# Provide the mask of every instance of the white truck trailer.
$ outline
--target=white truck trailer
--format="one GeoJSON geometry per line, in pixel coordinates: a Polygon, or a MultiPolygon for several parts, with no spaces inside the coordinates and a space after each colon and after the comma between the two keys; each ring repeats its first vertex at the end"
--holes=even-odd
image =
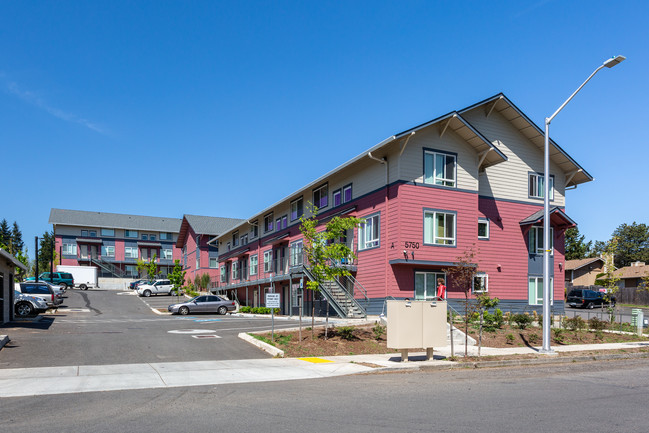
{"type": "Polygon", "coordinates": [[[74,279],[75,286],[82,290],[86,290],[89,288],[98,288],[98,268],[91,266],[58,265],[57,266],[57,272],[67,272],[71,273],[74,279]]]}

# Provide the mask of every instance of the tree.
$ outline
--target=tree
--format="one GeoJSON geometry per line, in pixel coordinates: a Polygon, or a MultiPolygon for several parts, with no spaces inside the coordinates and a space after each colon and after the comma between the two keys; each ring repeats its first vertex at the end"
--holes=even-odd
{"type": "Polygon", "coordinates": [[[6,219],[3,219],[0,223],[0,246],[4,249],[9,250],[9,246],[11,242],[11,231],[8,223],[6,219]]]}
{"type": "Polygon", "coordinates": [[[168,275],[169,280],[173,285],[172,291],[176,291],[177,295],[180,293],[180,289],[184,286],[185,282],[185,278],[186,272],[182,270],[182,265],[180,264],[180,260],[175,260],[173,269],[172,273],[168,275]]]}
{"type": "Polygon", "coordinates": [[[49,271],[50,267],[51,262],[53,267],[55,260],[56,262],[57,255],[55,251],[55,242],[54,233],[45,231],[40,238],[39,243],[39,250],[37,259],[38,261],[39,272],[49,271]]]}
{"type": "MultiPolygon", "coordinates": [[[[303,235],[303,248],[305,259],[304,265],[313,277],[306,282],[306,288],[314,294],[313,299],[315,299],[315,293],[319,292],[321,284],[337,277],[347,276],[351,273],[344,267],[335,265],[349,259],[355,259],[355,255],[345,242],[336,242],[344,236],[347,230],[352,229],[360,224],[362,220],[355,217],[335,217],[326,223],[324,230],[318,232],[319,222],[317,218],[318,209],[309,201],[306,207],[311,216],[306,218],[303,214],[300,218],[300,230],[303,235]]],[[[312,302],[312,339],[314,339],[315,302],[312,302]]]]}
{"type": "Polygon", "coordinates": [[[592,241],[584,242],[585,236],[580,234],[578,228],[575,227],[565,230],[565,260],[572,260],[581,259],[586,258],[591,248],[592,241]]]}
{"type": "MultiPolygon", "coordinates": [[[[475,245],[465,249],[463,254],[457,257],[456,261],[453,266],[443,269],[446,274],[455,287],[460,288],[464,294],[464,298],[465,313],[464,317],[465,347],[465,358],[468,354],[468,329],[471,316],[475,309],[475,305],[470,302],[470,297],[473,285],[473,280],[478,270],[475,260],[477,253],[475,249],[475,245]]],[[[452,324],[451,331],[452,333],[452,324]]]]}
{"type": "Polygon", "coordinates": [[[480,312],[479,337],[478,353],[478,357],[482,356],[481,355],[482,335],[483,328],[484,314],[485,310],[496,307],[499,303],[499,297],[491,298],[487,292],[483,292],[477,296],[477,301],[479,306],[480,312]]]}
{"type": "Polygon", "coordinates": [[[632,262],[641,261],[645,263],[649,261],[649,226],[643,223],[638,224],[634,221],[631,225],[621,224],[613,233],[613,237],[617,238],[618,242],[616,251],[615,264],[618,268],[629,266],[632,262]]]}
{"type": "MultiPolygon", "coordinates": [[[[615,271],[614,259],[616,251],[618,251],[618,238],[614,236],[607,244],[604,252],[602,255],[604,262],[603,272],[596,275],[595,284],[603,286],[606,288],[606,300],[610,305],[610,299],[618,292],[619,288],[617,284],[620,279],[616,274],[615,271]]],[[[611,322],[614,318],[614,308],[609,307],[609,311],[611,314],[611,322]]]]}

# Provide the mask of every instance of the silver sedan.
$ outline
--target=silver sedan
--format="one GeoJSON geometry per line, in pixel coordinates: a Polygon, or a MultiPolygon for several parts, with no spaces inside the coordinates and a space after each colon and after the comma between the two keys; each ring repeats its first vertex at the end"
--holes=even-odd
{"type": "Polygon", "coordinates": [[[234,301],[224,299],[215,295],[201,295],[183,303],[173,304],[168,306],[168,311],[174,314],[186,315],[192,313],[202,313],[210,312],[224,315],[229,311],[233,311],[236,309],[236,305],[234,301]]]}

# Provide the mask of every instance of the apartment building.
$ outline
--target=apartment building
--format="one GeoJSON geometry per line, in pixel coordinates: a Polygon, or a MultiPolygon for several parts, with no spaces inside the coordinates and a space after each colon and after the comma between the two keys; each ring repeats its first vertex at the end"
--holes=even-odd
{"type": "MultiPolygon", "coordinates": [[[[465,293],[445,273],[466,251],[473,251],[478,272],[470,296],[485,292],[500,299],[501,308],[514,311],[542,309],[543,202],[543,131],[502,93],[463,109],[452,111],[433,120],[394,135],[217,236],[219,251],[219,291],[237,297],[243,305],[263,306],[265,292],[280,292],[283,313],[297,314],[301,306],[308,313],[314,303],[322,313],[324,298],[337,314],[349,317],[381,313],[386,298],[434,299],[439,277],[446,282],[449,305],[458,309],[465,293]],[[299,229],[299,217],[308,213],[307,201],[318,206],[321,224],[335,216],[355,216],[363,219],[363,223],[340,239],[354,249],[356,258],[335,265],[348,267],[352,277],[326,282],[317,295],[302,289],[309,277],[302,254],[303,239],[299,229]]],[[[551,141],[551,267],[554,309],[563,309],[564,231],[576,224],[565,214],[565,190],[592,180],[591,176],[557,144],[551,141]]]]}

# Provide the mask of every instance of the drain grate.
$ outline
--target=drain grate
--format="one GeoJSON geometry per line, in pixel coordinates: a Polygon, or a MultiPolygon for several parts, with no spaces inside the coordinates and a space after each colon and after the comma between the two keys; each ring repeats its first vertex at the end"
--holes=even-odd
{"type": "Polygon", "coordinates": [[[202,339],[217,339],[222,337],[215,335],[214,335],[192,335],[193,338],[202,339]]]}

